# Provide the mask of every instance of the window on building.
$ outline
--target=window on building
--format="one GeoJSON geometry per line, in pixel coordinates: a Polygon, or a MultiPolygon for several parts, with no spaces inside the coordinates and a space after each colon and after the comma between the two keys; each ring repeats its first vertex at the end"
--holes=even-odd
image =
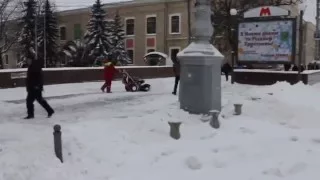
{"type": "Polygon", "coordinates": [[[179,53],[180,49],[181,48],[171,48],[170,51],[170,57],[173,62],[176,62],[177,60],[177,54],[179,53]]]}
{"type": "Polygon", "coordinates": [[[181,24],[180,19],[181,16],[178,14],[174,14],[176,15],[170,15],[170,33],[173,34],[178,34],[182,33],[180,31],[181,26],[180,28],[181,24]]]}
{"type": "Polygon", "coordinates": [[[131,60],[132,63],[134,59],[134,50],[130,49],[127,50],[128,55],[131,60]]]}
{"type": "Polygon", "coordinates": [[[81,39],[82,35],[81,24],[74,24],[74,40],[78,40],[81,39]]]}
{"type": "Polygon", "coordinates": [[[147,30],[147,34],[156,34],[156,17],[147,17],[147,23],[146,21],[147,25],[146,26],[147,30]]]}
{"type": "Polygon", "coordinates": [[[9,63],[9,56],[7,54],[4,56],[5,64],[8,65],[9,63]]]}
{"type": "Polygon", "coordinates": [[[60,27],[60,40],[66,40],[66,27],[60,27]]]}
{"type": "Polygon", "coordinates": [[[135,20],[133,19],[127,19],[126,22],[126,35],[134,35],[134,26],[135,20]]]}

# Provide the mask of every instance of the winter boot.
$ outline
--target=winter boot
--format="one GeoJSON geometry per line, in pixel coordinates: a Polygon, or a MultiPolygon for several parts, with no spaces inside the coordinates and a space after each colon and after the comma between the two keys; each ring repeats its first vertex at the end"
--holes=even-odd
{"type": "Polygon", "coordinates": [[[107,93],[113,93],[111,91],[111,87],[107,87],[107,93]]]}
{"type": "Polygon", "coordinates": [[[104,87],[101,87],[101,91],[104,92],[105,92],[104,87]]]}
{"type": "Polygon", "coordinates": [[[54,113],[55,113],[53,109],[52,111],[49,111],[48,114],[48,118],[51,118],[54,113]]]}
{"type": "Polygon", "coordinates": [[[33,119],[35,117],[33,115],[29,115],[24,118],[25,119],[33,119]]]}

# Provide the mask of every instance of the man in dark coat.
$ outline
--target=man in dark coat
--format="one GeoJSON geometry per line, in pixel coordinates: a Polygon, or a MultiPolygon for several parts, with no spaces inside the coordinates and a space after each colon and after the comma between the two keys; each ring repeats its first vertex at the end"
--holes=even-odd
{"type": "Polygon", "coordinates": [[[177,90],[180,79],[180,63],[176,60],[172,61],[174,62],[173,66],[173,70],[175,75],[175,79],[174,88],[172,94],[175,95],[177,94],[177,90]]]}
{"type": "Polygon", "coordinates": [[[225,74],[226,80],[227,81],[228,81],[229,73],[231,73],[233,69],[232,68],[230,64],[228,63],[226,63],[222,66],[221,71],[225,74]]]}
{"type": "Polygon", "coordinates": [[[50,118],[54,113],[54,111],[47,102],[42,96],[43,86],[43,76],[42,69],[41,65],[39,61],[35,61],[31,63],[31,64],[28,68],[26,81],[27,95],[26,103],[27,107],[27,113],[28,113],[27,117],[24,118],[26,119],[30,119],[34,118],[34,101],[37,100],[40,105],[46,110],[48,114],[48,118],[50,118]]]}

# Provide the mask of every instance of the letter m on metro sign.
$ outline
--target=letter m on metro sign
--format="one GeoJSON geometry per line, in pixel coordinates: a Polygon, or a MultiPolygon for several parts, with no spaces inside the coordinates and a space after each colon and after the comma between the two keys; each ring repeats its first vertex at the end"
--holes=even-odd
{"type": "Polygon", "coordinates": [[[260,16],[271,16],[271,12],[269,7],[262,7],[260,10],[260,16]]]}

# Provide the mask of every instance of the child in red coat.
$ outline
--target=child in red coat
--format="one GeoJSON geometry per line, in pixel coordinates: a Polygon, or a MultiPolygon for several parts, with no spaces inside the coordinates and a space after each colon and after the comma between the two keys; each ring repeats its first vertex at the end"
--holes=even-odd
{"type": "Polygon", "coordinates": [[[111,87],[112,81],[114,77],[114,75],[117,71],[118,72],[115,68],[112,62],[108,61],[104,64],[104,78],[105,82],[101,88],[101,89],[104,93],[106,88],[107,88],[107,93],[111,93],[111,87]]]}

